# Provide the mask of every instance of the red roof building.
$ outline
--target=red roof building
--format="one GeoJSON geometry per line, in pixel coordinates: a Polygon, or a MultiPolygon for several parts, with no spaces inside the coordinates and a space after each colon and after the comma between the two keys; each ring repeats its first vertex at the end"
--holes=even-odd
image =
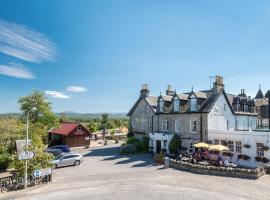
{"type": "Polygon", "coordinates": [[[49,142],[53,145],[63,144],[71,147],[84,146],[89,146],[90,142],[91,134],[88,129],[84,127],[81,123],[77,122],[61,122],[59,128],[56,128],[49,131],[49,142]]]}

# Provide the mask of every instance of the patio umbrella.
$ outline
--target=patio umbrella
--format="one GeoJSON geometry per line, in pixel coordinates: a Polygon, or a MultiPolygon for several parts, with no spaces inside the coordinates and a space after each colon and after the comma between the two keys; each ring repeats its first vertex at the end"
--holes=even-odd
{"type": "Polygon", "coordinates": [[[209,145],[207,143],[201,142],[202,143],[198,143],[194,145],[196,148],[209,148],[209,145]]]}
{"type": "Polygon", "coordinates": [[[213,145],[209,147],[209,150],[223,151],[226,151],[230,149],[225,146],[221,145],[213,145]]]}

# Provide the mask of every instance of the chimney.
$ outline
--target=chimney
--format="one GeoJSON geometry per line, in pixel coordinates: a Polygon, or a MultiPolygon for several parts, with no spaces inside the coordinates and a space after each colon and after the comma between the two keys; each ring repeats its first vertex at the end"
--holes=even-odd
{"type": "Polygon", "coordinates": [[[143,83],[142,88],[140,92],[140,96],[144,98],[149,97],[149,93],[148,84],[144,84],[143,83]]]}
{"type": "Polygon", "coordinates": [[[218,94],[223,88],[224,90],[223,77],[219,76],[216,76],[215,79],[215,81],[213,85],[213,92],[216,94],[218,94]]]}
{"type": "Polygon", "coordinates": [[[246,94],[245,93],[245,89],[241,89],[241,93],[238,95],[245,98],[247,98],[246,94]]]}
{"type": "Polygon", "coordinates": [[[173,96],[175,93],[173,90],[172,86],[169,84],[166,91],[166,95],[171,96],[173,96]]]}

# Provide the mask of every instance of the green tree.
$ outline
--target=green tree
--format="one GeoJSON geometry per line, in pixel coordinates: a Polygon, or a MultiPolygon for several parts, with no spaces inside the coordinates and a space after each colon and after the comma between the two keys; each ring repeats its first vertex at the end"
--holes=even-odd
{"type": "Polygon", "coordinates": [[[105,114],[102,114],[101,126],[103,126],[100,128],[107,128],[109,119],[109,117],[107,113],[103,113],[105,114]]]}
{"type": "Polygon", "coordinates": [[[181,148],[181,140],[179,136],[178,135],[174,135],[174,136],[171,141],[169,145],[169,150],[171,154],[177,154],[181,148]]]}
{"type": "Polygon", "coordinates": [[[266,98],[269,98],[270,96],[270,90],[268,90],[265,95],[266,98]]]}
{"type": "Polygon", "coordinates": [[[19,99],[18,103],[20,104],[20,108],[23,112],[23,116],[22,118],[25,123],[26,117],[27,113],[28,114],[30,123],[30,127],[29,131],[33,133],[36,128],[39,128],[39,130],[44,130],[39,132],[43,142],[45,143],[47,142],[47,138],[48,130],[54,127],[57,127],[59,124],[58,118],[56,117],[52,111],[51,105],[48,101],[47,97],[45,96],[43,92],[39,91],[34,91],[33,93],[28,96],[23,97],[19,99]]]}

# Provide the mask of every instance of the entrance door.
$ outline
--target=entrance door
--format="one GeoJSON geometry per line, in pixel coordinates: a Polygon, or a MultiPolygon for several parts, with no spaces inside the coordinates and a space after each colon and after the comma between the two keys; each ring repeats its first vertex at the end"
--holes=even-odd
{"type": "Polygon", "coordinates": [[[156,140],[156,153],[161,153],[161,140],[156,140]]]}

